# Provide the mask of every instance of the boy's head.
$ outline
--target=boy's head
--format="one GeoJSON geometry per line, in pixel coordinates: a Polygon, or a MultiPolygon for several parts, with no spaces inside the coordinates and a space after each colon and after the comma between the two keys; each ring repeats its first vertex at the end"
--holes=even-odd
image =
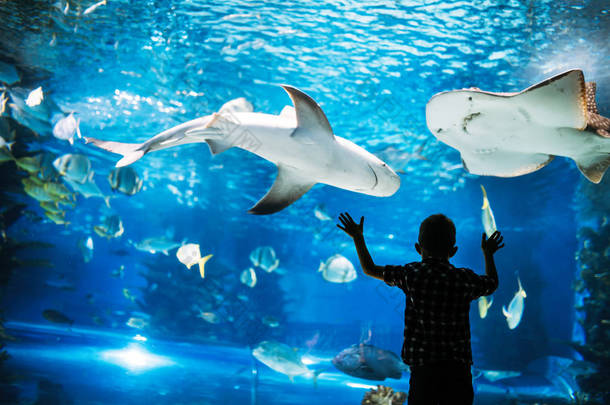
{"type": "Polygon", "coordinates": [[[442,214],[436,214],[428,217],[420,224],[418,243],[414,244],[417,251],[423,257],[435,257],[445,259],[452,257],[457,251],[455,244],[456,240],[456,231],[454,223],[449,218],[442,214]]]}

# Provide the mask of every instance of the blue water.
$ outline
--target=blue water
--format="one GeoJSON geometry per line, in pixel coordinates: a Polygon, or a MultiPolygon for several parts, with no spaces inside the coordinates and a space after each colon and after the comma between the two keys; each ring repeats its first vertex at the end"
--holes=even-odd
{"type": "MultiPolygon", "coordinates": [[[[362,274],[351,240],[334,226],[341,211],[365,217],[364,230],[369,249],[377,264],[401,264],[419,259],[414,247],[420,222],[431,213],[443,212],[456,222],[458,252],[451,262],[483,272],[483,258],[480,252],[482,184],[486,189],[507,246],[495,256],[501,283],[487,318],[480,319],[475,301],[470,315],[475,368],[520,371],[523,376],[494,382],[476,379],[477,403],[532,402],[544,397],[566,404],[574,399],[569,389],[530,364],[548,355],[583,360],[568,343],[585,339],[576,321],[574,284],[578,276],[579,227],[604,222],[605,209],[593,210],[583,189],[589,186],[572,161],[559,157],[538,172],[512,179],[469,175],[461,166],[458,152],[434,138],[425,125],[425,104],[437,92],[475,86],[487,91],[515,92],[573,67],[583,70],[586,80],[597,82],[599,114],[610,116],[609,36],[610,9],[605,1],[411,1],[393,2],[130,1],[110,0],[87,15],[81,13],[94,2],[65,1],[0,2],[0,60],[17,68],[24,93],[38,87],[65,112],[76,110],[83,136],[137,143],[179,123],[216,112],[226,101],[245,96],[257,111],[277,114],[291,101],[278,84],[286,83],[304,90],[321,105],[335,133],[381,156],[390,146],[405,154],[388,164],[403,171],[400,190],[389,198],[372,197],[319,184],[285,210],[269,216],[252,216],[246,211],[268,191],[277,171],[271,163],[237,148],[212,157],[205,145],[191,144],[149,154],[132,165],[143,180],[143,189],[133,196],[112,192],[107,177],[118,159],[77,139],[74,146],[45,133],[29,142],[27,150],[54,154],[79,153],[89,157],[101,192],[112,197],[108,208],[102,199],[78,197],[76,207],[65,211],[69,225],[57,225],[46,219],[36,201],[5,186],[12,199],[28,204],[28,212],[6,231],[13,240],[49,242],[53,247],[26,247],[16,257],[47,261],[52,267],[31,264],[12,270],[1,296],[6,331],[19,339],[5,342],[10,356],[3,369],[19,376],[3,388],[22,403],[31,403],[42,394],[39,381],[45,379],[62,386],[61,403],[108,403],[115,394],[119,403],[143,403],[152,396],[160,403],[229,403],[234,404],[358,403],[374,382],[347,376],[327,362],[345,347],[365,341],[399,354],[402,343],[404,294],[362,274]],[[326,360],[311,367],[325,367],[315,386],[310,376],[290,380],[251,357],[251,349],[262,340],[276,340],[326,360]],[[136,250],[131,242],[164,235],[200,245],[202,254],[213,254],[204,279],[178,262],[173,249],[168,256],[136,250]],[[133,343],[170,360],[154,368],[136,371],[103,357],[103,351],[123,348],[133,343]],[[280,261],[279,272],[257,271],[258,284],[252,289],[239,282],[240,273],[251,265],[249,253],[259,246],[272,246],[280,261]],[[359,278],[348,284],[329,284],[317,271],[320,263],[338,252],[355,264],[359,278]],[[509,330],[502,312],[517,290],[517,274],[527,293],[522,321],[516,330],[509,330]],[[101,238],[92,231],[107,215],[119,215],[125,230],[120,239],[101,238]],[[41,312],[54,308],[74,321],[72,328],[47,322],[41,312]],[[78,242],[91,235],[94,243],[93,259],[86,264],[78,242]],[[196,316],[199,311],[214,312],[221,320],[213,325],[196,316]],[[73,285],[72,291],[49,287],[47,281],[61,279],[73,285]],[[149,321],[142,330],[125,324],[134,315],[149,321]],[[333,221],[320,221],[313,212],[321,203],[333,221]],[[260,320],[272,315],[280,324],[271,328],[260,320]],[[124,278],[111,276],[123,265],[124,278]],[[135,334],[150,340],[133,341],[135,334]],[[135,297],[127,300],[124,289],[135,297]]],[[[383,384],[407,392],[408,374],[400,380],[385,380],[383,384]]]]}

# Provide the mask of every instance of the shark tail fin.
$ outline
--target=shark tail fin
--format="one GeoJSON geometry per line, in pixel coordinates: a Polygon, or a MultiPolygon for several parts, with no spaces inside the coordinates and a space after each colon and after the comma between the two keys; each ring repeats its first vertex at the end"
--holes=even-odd
{"type": "Polygon", "coordinates": [[[84,137],[86,143],[91,143],[100,148],[116,154],[120,154],[124,157],[117,162],[116,167],[122,167],[133,163],[142,157],[147,151],[139,148],[143,145],[142,144],[128,143],[124,143],[120,142],[99,140],[99,139],[88,137],[84,137]]]}
{"type": "Polygon", "coordinates": [[[591,156],[587,156],[581,159],[582,158],[575,159],[578,168],[585,177],[590,181],[594,183],[600,183],[606,171],[610,165],[610,154],[604,153],[606,154],[598,154],[591,156]]]}

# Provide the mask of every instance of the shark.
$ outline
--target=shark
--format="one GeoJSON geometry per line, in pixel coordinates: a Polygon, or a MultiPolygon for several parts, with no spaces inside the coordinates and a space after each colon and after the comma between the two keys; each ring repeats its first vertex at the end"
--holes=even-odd
{"type": "Polygon", "coordinates": [[[474,88],[442,92],[433,96],[426,105],[426,119],[427,127],[437,139],[456,149],[460,152],[464,168],[472,174],[502,177],[515,177],[536,171],[547,165],[556,155],[573,159],[581,172],[590,182],[599,183],[610,163],[610,119],[599,114],[595,100],[596,86],[594,82],[585,82],[583,71],[574,69],[554,76],[516,93],[493,93],[474,88]]]}
{"type": "Polygon", "coordinates": [[[244,149],[275,164],[277,168],[277,177],[269,190],[248,212],[252,214],[273,214],[285,208],[300,198],[316,184],[320,183],[372,196],[387,197],[392,195],[400,188],[400,178],[386,163],[353,142],[335,135],[324,112],[314,99],[297,88],[287,85],[281,85],[292,100],[293,106],[286,106],[279,115],[253,112],[252,105],[242,98],[229,101],[218,112],[186,122],[164,131],[142,143],[126,143],[87,138],[86,142],[108,151],[124,156],[115,165],[120,167],[132,164],[147,153],[189,143],[207,143],[212,155],[217,155],[233,147],[244,149]]]}

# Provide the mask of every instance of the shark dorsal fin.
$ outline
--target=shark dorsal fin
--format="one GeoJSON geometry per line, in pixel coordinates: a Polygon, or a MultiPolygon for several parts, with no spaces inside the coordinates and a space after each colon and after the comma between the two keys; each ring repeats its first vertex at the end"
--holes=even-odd
{"type": "Polygon", "coordinates": [[[305,137],[312,139],[320,139],[321,135],[330,139],[334,139],[333,131],[324,113],[318,104],[308,95],[294,87],[287,85],[281,85],[289,95],[294,105],[296,114],[297,124],[297,128],[292,135],[294,138],[305,137]]]}
{"type": "Polygon", "coordinates": [[[282,165],[278,165],[278,174],[273,185],[262,199],[254,206],[248,212],[252,214],[271,214],[281,210],[296,201],[310,189],[315,183],[299,174],[299,171],[289,166],[282,165]]]}

